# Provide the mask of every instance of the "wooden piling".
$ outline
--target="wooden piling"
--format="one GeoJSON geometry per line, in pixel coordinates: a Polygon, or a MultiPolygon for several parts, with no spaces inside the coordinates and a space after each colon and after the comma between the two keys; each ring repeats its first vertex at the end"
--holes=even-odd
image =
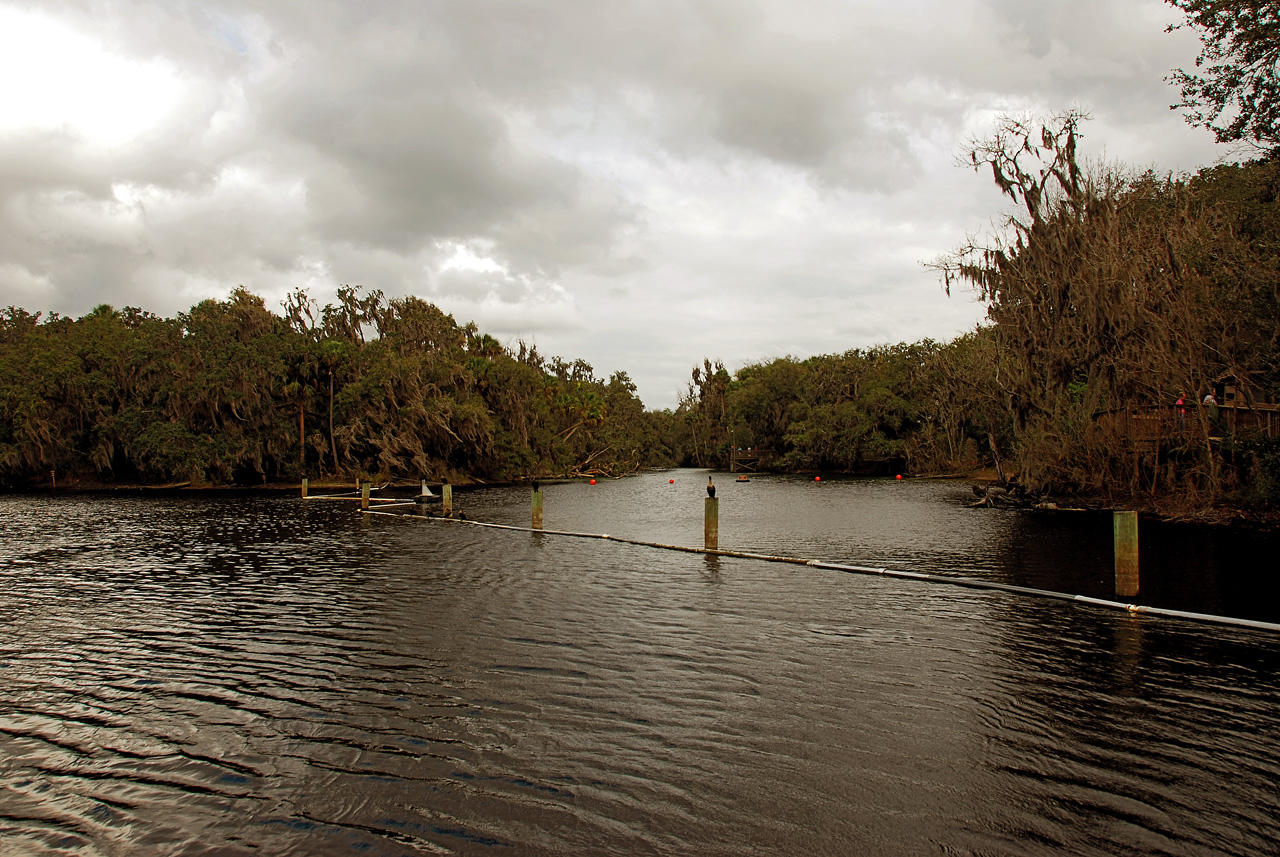
{"type": "Polygon", "coordinates": [[[1138,528],[1137,512],[1132,511],[1116,511],[1113,515],[1115,593],[1119,597],[1135,597],[1140,589],[1139,565],[1138,528]]]}
{"type": "Polygon", "coordinates": [[[305,499],[308,497],[308,492],[309,482],[307,477],[303,477],[301,481],[301,497],[305,499]]]}
{"type": "Polygon", "coordinates": [[[445,517],[451,517],[453,510],[452,486],[446,481],[442,486],[442,512],[445,517]]]}
{"type": "Polygon", "coordinates": [[[718,550],[718,498],[709,497],[705,499],[704,528],[704,547],[708,550],[718,550]]]}
{"type": "Polygon", "coordinates": [[[368,510],[370,503],[371,482],[365,482],[361,483],[361,506],[362,510],[368,510]]]}
{"type": "Polygon", "coordinates": [[[533,529],[539,530],[543,529],[543,493],[539,484],[535,481],[532,486],[531,499],[531,525],[533,529]]]}

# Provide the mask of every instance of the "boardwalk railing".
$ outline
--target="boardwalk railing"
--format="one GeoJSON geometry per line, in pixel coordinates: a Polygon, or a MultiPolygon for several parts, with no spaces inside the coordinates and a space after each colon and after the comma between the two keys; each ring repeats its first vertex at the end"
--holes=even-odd
{"type": "Polygon", "coordinates": [[[1208,426],[1210,439],[1219,439],[1228,435],[1243,439],[1280,437],[1280,405],[1211,405],[1189,403],[1182,406],[1175,405],[1117,410],[1100,414],[1097,419],[1098,425],[1107,432],[1127,437],[1135,446],[1153,451],[1176,446],[1195,438],[1199,432],[1202,418],[1208,426]]]}

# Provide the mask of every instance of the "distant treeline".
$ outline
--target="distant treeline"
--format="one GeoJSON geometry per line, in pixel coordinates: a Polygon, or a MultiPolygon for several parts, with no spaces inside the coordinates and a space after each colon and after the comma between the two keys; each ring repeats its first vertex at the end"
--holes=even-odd
{"type": "Polygon", "coordinates": [[[10,486],[45,482],[51,474],[110,483],[258,484],[308,476],[507,480],[566,475],[620,475],[653,466],[728,466],[731,443],[766,452],[754,465],[765,469],[864,472],[977,465],[991,420],[972,416],[969,361],[990,335],[979,332],[945,346],[927,342],[747,366],[732,379],[722,365],[703,364],[677,410],[645,410],[625,371],[598,380],[589,364],[545,357],[523,343],[511,349],[416,297],[386,300],[381,294],[344,286],[323,309],[302,292],[293,293],[276,314],[260,298],[240,288],[223,301],[207,300],[172,319],[135,309],[101,306],[79,319],[38,315],[12,307],[0,314],[0,478],[10,486]]]}
{"type": "Polygon", "coordinates": [[[1007,420],[986,405],[988,399],[975,388],[991,377],[983,361],[990,359],[991,331],[983,329],[944,345],[930,340],[799,359],[789,357],[745,366],[732,376],[722,364],[708,361],[693,370],[691,384],[678,409],[685,461],[702,466],[728,466],[732,455],[748,468],[789,471],[853,473],[927,473],[968,471],[988,462],[988,433],[997,432],[1008,439],[1007,420]]]}
{"type": "Polygon", "coordinates": [[[750,364],[731,374],[721,363],[703,360],[676,410],[646,411],[625,371],[600,380],[586,362],[547,358],[522,343],[509,348],[424,301],[343,287],[324,308],[298,291],[275,313],[244,289],[168,320],[134,308],[99,307],[82,318],[43,317],[12,307],[0,314],[0,483],[10,487],[43,483],[54,473],[102,482],[251,484],[309,476],[505,480],[585,474],[623,475],[648,466],[693,465],[727,467],[735,457],[750,467],[786,471],[949,473],[993,465],[1026,495],[1089,495],[1182,513],[1227,508],[1275,509],[1280,491],[1280,413],[1270,435],[1196,405],[1208,391],[1263,412],[1280,394],[1280,159],[1214,167],[1186,179],[1081,167],[1075,163],[1075,113],[1035,128],[1008,119],[994,139],[974,149],[973,158],[1022,209],[985,241],[975,241],[936,263],[948,287],[965,284],[988,306],[989,323],[949,343],[926,341],[750,364]]]}

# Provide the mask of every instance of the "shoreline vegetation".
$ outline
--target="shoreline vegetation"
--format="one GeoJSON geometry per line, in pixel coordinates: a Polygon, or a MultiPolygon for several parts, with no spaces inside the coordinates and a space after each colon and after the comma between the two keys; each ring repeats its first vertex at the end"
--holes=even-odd
{"type": "MultiPolygon", "coordinates": [[[[32,483],[1,488],[0,495],[178,497],[299,496],[302,482],[274,481],[258,484],[221,484],[182,482],[163,484],[117,483],[74,477],[69,480],[50,484],[32,483]]],[[[1033,499],[1016,493],[1011,495],[993,467],[984,466],[961,472],[911,474],[904,481],[942,481],[968,484],[976,499],[970,506],[1012,508],[1048,513],[1106,513],[1118,508],[1104,497],[1074,497],[1061,503],[1048,497],[1033,499]]],[[[1190,510],[1128,503],[1123,507],[1138,511],[1141,516],[1172,523],[1243,527],[1248,529],[1268,531],[1280,528],[1280,517],[1255,510],[1225,507],[1190,510]]],[[[361,487],[353,480],[322,478],[308,481],[310,496],[333,495],[357,499],[361,487]]],[[[453,483],[455,491],[465,491],[480,488],[513,488],[530,484],[525,480],[486,481],[464,477],[453,483]]],[[[412,497],[418,494],[422,482],[402,479],[373,484],[375,489],[388,492],[392,496],[412,497]]],[[[575,477],[540,477],[542,486],[587,481],[587,476],[575,477]]],[[[606,478],[623,479],[647,472],[666,472],[677,468],[653,467],[606,478]]],[[[839,474],[850,478],[875,478],[865,474],[839,474]]],[[[427,480],[428,486],[437,493],[441,483],[427,480]]],[[[793,472],[785,475],[812,475],[793,472]]]]}
{"type": "MultiPolygon", "coordinates": [[[[784,357],[730,371],[709,359],[695,369],[675,411],[646,411],[624,371],[601,380],[586,362],[543,357],[523,343],[509,348],[415,297],[385,300],[380,293],[343,287],[336,302],[322,308],[300,291],[289,296],[277,314],[244,288],[171,319],[104,305],[77,319],[7,308],[0,320],[0,490],[82,492],[297,491],[304,475],[315,490],[347,489],[362,480],[407,487],[449,480],[456,486],[514,484],[537,478],[621,477],[650,469],[686,466],[748,471],[953,478],[975,482],[976,504],[1049,509],[1126,507],[1173,520],[1274,525],[1280,444],[1274,438],[1224,434],[1224,418],[1186,396],[1181,408],[1133,384],[1133,400],[1101,399],[1111,409],[1086,411],[1089,373],[1071,375],[1058,409],[1016,414],[1000,375],[1027,357],[1011,348],[998,321],[942,345],[928,340],[805,358],[784,357]],[[1145,417],[1136,424],[1106,418],[1127,407],[1145,417]],[[1057,431],[1052,458],[1037,458],[1045,436],[1057,431]]],[[[1245,400],[1275,389],[1275,367],[1258,358],[1247,388],[1222,365],[1203,374],[1218,378],[1216,394],[1245,400]]],[[[1270,161],[1235,169],[1276,171],[1270,161]]],[[[1158,366],[1132,366],[1150,380],[1158,366]]]]}
{"type": "Polygon", "coordinates": [[[1280,519],[1280,242],[1280,158],[1217,166],[1183,178],[1084,171],[1072,161],[1079,116],[1073,112],[1035,128],[1009,119],[980,159],[1026,211],[1010,217],[1003,231],[935,263],[947,287],[967,283],[988,306],[989,322],[946,344],[930,340],[749,364],[731,374],[721,362],[702,361],[675,410],[646,410],[625,371],[600,379],[585,361],[545,357],[521,341],[510,347],[413,296],[386,300],[380,292],[345,286],[322,308],[302,290],[289,295],[278,314],[243,287],[172,318],[104,305],[77,319],[12,307],[0,312],[0,490],[103,485],[219,488],[357,482],[518,483],[532,479],[618,477],[652,468],[694,466],[736,471],[932,476],[993,472],[987,505],[1137,509],[1167,519],[1276,524],[1280,519]]]}
{"type": "Polygon", "coordinates": [[[972,156],[1024,210],[1009,216],[1002,230],[934,263],[947,289],[966,284],[987,305],[989,322],[945,344],[930,340],[748,364],[733,373],[708,358],[695,368],[676,409],[646,410],[626,372],[599,379],[586,361],[546,357],[521,341],[509,347],[416,297],[385,299],[381,292],[343,285],[323,308],[301,290],[286,297],[278,314],[244,287],[171,318],[103,305],[77,319],[11,307],[0,312],[0,491],[97,485],[220,487],[379,482],[518,483],[534,479],[616,477],[664,467],[827,474],[937,476],[992,471],[989,506],[1128,508],[1168,519],[1276,524],[1280,515],[1280,241],[1280,157],[1216,166],[1179,179],[1077,166],[1074,154],[1081,114],[1068,112],[1037,127],[1009,118],[972,156]]]}

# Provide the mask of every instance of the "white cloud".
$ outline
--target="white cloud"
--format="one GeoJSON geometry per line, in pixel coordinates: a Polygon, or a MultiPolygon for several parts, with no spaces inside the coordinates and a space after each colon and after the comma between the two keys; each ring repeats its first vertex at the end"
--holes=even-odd
{"type": "Polygon", "coordinates": [[[455,243],[452,247],[452,254],[439,266],[438,271],[442,273],[453,270],[486,273],[496,273],[505,272],[505,267],[491,258],[481,256],[477,254],[477,248],[455,243]]]}
{"type": "Polygon", "coordinates": [[[62,131],[79,139],[86,146],[115,147],[154,129],[176,107],[185,90],[177,70],[171,63],[122,55],[48,16],[0,6],[0,79],[6,82],[0,89],[0,134],[37,129],[62,131]]]}

